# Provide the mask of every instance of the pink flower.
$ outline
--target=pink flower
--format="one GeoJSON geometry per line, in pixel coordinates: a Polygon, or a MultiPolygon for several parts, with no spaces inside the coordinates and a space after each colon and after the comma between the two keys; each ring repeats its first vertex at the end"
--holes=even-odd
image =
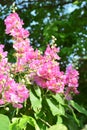
{"type": "Polygon", "coordinates": [[[7,52],[5,51],[6,52],[3,51],[4,47],[4,45],[0,45],[0,61],[4,58],[8,57],[7,56],[7,52]]]}
{"type": "Polygon", "coordinates": [[[78,87],[78,75],[79,75],[78,71],[73,68],[71,64],[70,67],[69,65],[66,69],[66,85],[67,83],[69,87],[78,87]]]}
{"type": "Polygon", "coordinates": [[[79,74],[78,71],[73,68],[71,64],[70,67],[69,65],[66,69],[66,85],[67,85],[65,93],[66,98],[71,97],[70,95],[73,93],[74,94],[78,94],[79,93],[77,89],[78,87],[78,80],[79,76],[78,78],[79,74]]]}
{"type": "Polygon", "coordinates": [[[44,88],[48,87],[46,85],[46,80],[38,76],[34,76],[34,80],[37,84],[38,85],[43,88],[44,88]]]}
{"type": "Polygon", "coordinates": [[[23,22],[19,17],[17,13],[11,13],[5,20],[6,30],[6,34],[7,34],[11,33],[12,29],[16,27],[15,26],[19,29],[21,29],[23,24],[25,24],[23,22]]]}
{"type": "Polygon", "coordinates": [[[20,38],[26,38],[30,35],[29,34],[28,30],[26,30],[23,28],[19,29],[21,28],[14,28],[10,31],[10,35],[14,37],[15,38],[19,37],[20,38]]]}
{"type": "Polygon", "coordinates": [[[59,48],[55,48],[57,47],[55,45],[51,47],[48,45],[44,54],[46,55],[44,56],[48,56],[50,58],[59,60],[60,58],[57,53],[59,52],[59,48]]]}
{"type": "Polygon", "coordinates": [[[21,53],[25,53],[25,52],[29,51],[30,45],[30,41],[27,39],[23,40],[25,39],[18,39],[14,41],[13,48],[17,51],[15,52],[21,53]]]}
{"type": "Polygon", "coordinates": [[[0,75],[0,93],[1,95],[0,104],[11,103],[13,105],[14,104],[18,105],[16,104],[21,104],[22,107],[22,103],[27,100],[27,99],[29,96],[29,92],[25,86],[15,82],[14,80],[6,75],[0,75]]]}

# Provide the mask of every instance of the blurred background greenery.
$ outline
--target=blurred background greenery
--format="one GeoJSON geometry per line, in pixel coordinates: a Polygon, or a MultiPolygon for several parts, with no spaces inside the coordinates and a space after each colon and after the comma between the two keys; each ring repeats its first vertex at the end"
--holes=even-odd
{"type": "MultiPolygon", "coordinates": [[[[12,5],[14,1],[15,3],[17,8],[17,12],[21,18],[25,22],[24,27],[29,30],[30,34],[30,38],[31,44],[34,48],[37,48],[43,51],[45,50],[47,44],[51,42],[53,34],[57,39],[56,43],[59,48],[60,46],[60,52],[59,54],[61,58],[60,63],[61,65],[61,69],[64,69],[69,63],[73,63],[74,66],[78,69],[80,74],[79,83],[79,88],[80,94],[74,97],[74,101],[75,99],[79,104],[83,106],[87,109],[87,0],[2,0],[4,1],[0,1],[0,43],[5,45],[5,51],[6,49],[9,53],[9,61],[12,61],[12,53],[13,53],[11,37],[7,36],[5,33],[4,19],[11,11],[12,5]]],[[[86,120],[82,119],[86,124],[86,120]]]]}

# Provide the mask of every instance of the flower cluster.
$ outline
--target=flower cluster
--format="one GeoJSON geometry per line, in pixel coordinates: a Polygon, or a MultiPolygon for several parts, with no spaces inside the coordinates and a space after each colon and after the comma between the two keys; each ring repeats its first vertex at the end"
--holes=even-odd
{"type": "Polygon", "coordinates": [[[19,17],[17,13],[11,13],[5,20],[5,24],[7,25],[6,28],[6,34],[10,34],[12,36],[16,38],[18,37],[23,38],[21,37],[25,38],[29,36],[29,32],[23,28],[22,29],[22,25],[25,24],[23,22],[19,17]],[[16,26],[15,27],[15,25],[16,25],[16,26]]]}
{"type": "Polygon", "coordinates": [[[28,91],[24,85],[20,84],[15,82],[14,79],[11,78],[6,75],[1,75],[0,73],[0,97],[1,97],[0,101],[0,105],[1,105],[5,104],[10,103],[15,107],[21,108],[22,106],[22,104],[28,97],[29,96],[28,91]]]}
{"type": "Polygon", "coordinates": [[[77,93],[79,93],[77,89],[78,85],[78,75],[79,75],[78,71],[75,70],[72,66],[73,65],[71,65],[67,67],[66,70],[66,85],[69,87],[66,88],[66,92],[65,93],[67,94],[65,94],[67,98],[71,98],[70,92],[71,93],[79,94],[77,93]]]}
{"type": "Polygon", "coordinates": [[[24,23],[23,22],[20,18],[17,13],[11,13],[5,20],[6,30],[5,30],[7,35],[8,34],[12,36],[14,44],[13,45],[14,50],[15,48],[16,53],[15,55],[17,60],[14,64],[8,63],[6,56],[7,56],[7,52],[3,52],[3,47],[1,44],[0,49],[0,64],[1,68],[0,69],[2,73],[1,72],[0,79],[0,89],[1,95],[0,104],[11,103],[15,107],[22,107],[22,103],[28,98],[29,94],[29,93],[24,83],[23,85],[19,83],[17,83],[13,78],[12,80],[10,72],[11,73],[14,75],[21,72],[25,73],[25,74],[24,79],[28,81],[28,80],[33,82],[31,83],[35,83],[41,87],[46,89],[50,90],[55,93],[61,93],[65,94],[66,97],[72,93],[78,93],[77,86],[78,88],[78,71],[77,71],[71,66],[67,67],[65,74],[64,72],[60,70],[60,65],[58,61],[59,59],[60,61],[60,57],[58,56],[59,48],[57,48],[55,44],[49,45],[47,47],[43,55],[38,49],[34,50],[32,46],[30,45],[30,41],[28,37],[29,36],[29,32],[25,29],[23,27],[24,23]],[[14,68],[10,69],[10,65],[12,68],[14,65],[14,68]],[[27,71],[27,75],[25,72],[27,71]],[[27,76],[27,80],[26,78],[27,76]]]}
{"type": "Polygon", "coordinates": [[[0,74],[8,74],[9,70],[9,65],[7,56],[7,52],[5,52],[3,51],[4,47],[4,45],[0,45],[0,74]]]}
{"type": "Polygon", "coordinates": [[[24,85],[20,84],[15,82],[15,80],[11,78],[10,69],[11,64],[8,62],[7,54],[8,53],[3,51],[4,45],[0,45],[0,105],[5,105],[3,104],[11,103],[14,107],[18,107],[21,108],[22,106],[22,104],[28,97],[29,96],[28,91],[24,85]]]}
{"type": "Polygon", "coordinates": [[[35,75],[33,80],[40,86],[44,88],[46,88],[56,93],[63,93],[65,84],[65,77],[64,72],[60,71],[59,63],[55,60],[60,58],[59,57],[58,55],[57,57],[57,51],[59,51],[59,49],[54,46],[50,47],[48,44],[48,46],[43,56],[42,56],[38,59],[34,59],[30,64],[30,68],[35,71],[35,75]]]}

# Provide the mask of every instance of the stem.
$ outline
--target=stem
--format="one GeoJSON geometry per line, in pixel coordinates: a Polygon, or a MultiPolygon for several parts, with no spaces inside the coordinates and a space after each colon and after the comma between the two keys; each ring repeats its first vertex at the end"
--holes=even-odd
{"type": "Polygon", "coordinates": [[[49,127],[51,127],[51,125],[47,122],[44,120],[40,118],[39,118],[41,121],[49,127]]]}
{"type": "Polygon", "coordinates": [[[2,105],[0,107],[5,107],[10,103],[6,103],[8,104],[2,105]]]}
{"type": "Polygon", "coordinates": [[[16,111],[16,115],[18,115],[19,109],[17,107],[16,111]]]}

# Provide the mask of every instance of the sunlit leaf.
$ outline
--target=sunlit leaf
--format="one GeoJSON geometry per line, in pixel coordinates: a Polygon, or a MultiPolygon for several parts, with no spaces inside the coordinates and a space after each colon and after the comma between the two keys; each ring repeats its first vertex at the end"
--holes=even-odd
{"type": "Polygon", "coordinates": [[[56,125],[51,126],[49,129],[46,130],[68,130],[66,126],[62,124],[58,124],[56,125]]]}
{"type": "Polygon", "coordinates": [[[57,123],[60,124],[64,121],[63,120],[62,117],[58,115],[57,118],[57,123]]]}
{"type": "Polygon", "coordinates": [[[23,115],[23,119],[24,117],[23,122],[23,123],[26,123],[27,122],[35,128],[35,130],[40,130],[39,126],[38,126],[36,121],[33,117],[29,116],[27,116],[23,115]],[[25,119],[25,122],[24,121],[25,119]]]}
{"type": "Polygon", "coordinates": [[[0,114],[0,129],[3,130],[9,130],[9,127],[10,123],[9,119],[6,115],[0,114]]]}
{"type": "Polygon", "coordinates": [[[72,100],[71,99],[70,104],[71,106],[79,112],[87,116],[87,110],[81,106],[77,104],[77,103],[72,100]]]}
{"type": "Polygon", "coordinates": [[[30,99],[32,107],[35,112],[39,112],[40,111],[42,106],[41,102],[41,98],[38,98],[35,93],[31,90],[30,93],[30,99]]]}
{"type": "Polygon", "coordinates": [[[12,119],[12,123],[10,123],[10,130],[20,130],[22,129],[18,126],[20,118],[13,117],[15,118],[12,119]]]}
{"type": "Polygon", "coordinates": [[[46,100],[48,104],[48,106],[49,106],[51,111],[54,116],[57,115],[63,115],[62,111],[63,110],[58,108],[60,107],[56,106],[58,105],[54,103],[56,102],[54,102],[50,99],[46,98],[46,100]]]}
{"type": "Polygon", "coordinates": [[[56,99],[57,102],[63,105],[64,105],[64,99],[58,94],[56,94],[51,96],[55,99],[56,99]]]}

